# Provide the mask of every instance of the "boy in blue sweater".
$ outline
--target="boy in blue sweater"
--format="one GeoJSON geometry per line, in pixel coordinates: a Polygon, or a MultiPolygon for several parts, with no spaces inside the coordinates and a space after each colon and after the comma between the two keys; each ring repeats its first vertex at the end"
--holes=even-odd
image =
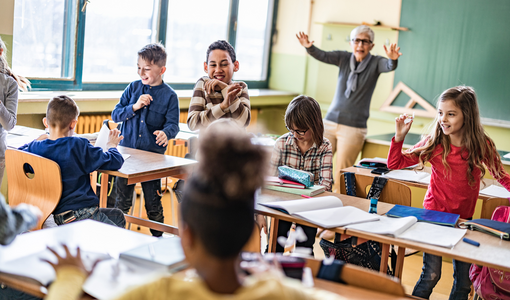
{"type": "MultiPolygon", "coordinates": [[[[116,122],[122,122],[121,128],[124,139],[120,142],[122,146],[164,154],[169,140],[175,137],[179,130],[178,124],[180,111],[178,97],[172,88],[164,82],[162,77],[166,69],[166,50],[159,42],[144,46],[138,53],[138,74],[141,79],[133,82],[128,85],[112,113],[112,119],[116,122]]],[[[163,209],[161,202],[161,179],[142,183],[146,209],[149,220],[164,222],[163,209]]],[[[118,177],[114,178],[113,189],[109,199],[109,207],[113,204],[125,213],[129,212],[132,202],[134,185],[127,185],[127,179],[118,177]]],[[[161,236],[163,232],[151,230],[153,236],[161,236]]]]}
{"type": "Polygon", "coordinates": [[[99,199],[92,189],[90,182],[90,173],[98,169],[109,170],[115,170],[120,169],[124,161],[122,156],[116,148],[122,137],[119,130],[111,130],[109,136],[107,144],[108,152],[103,152],[102,148],[92,146],[87,139],[73,136],[79,113],[79,109],[74,100],[66,96],[57,96],[50,100],[48,104],[46,116],[43,120],[44,125],[49,129],[49,135],[45,134],[34,141],[21,147],[20,150],[24,150],[55,161],[60,167],[63,187],[60,200],[53,213],[56,225],[60,225],[84,219],[93,219],[105,223],[125,228],[125,220],[121,210],[115,209],[99,208],[99,199]]]}

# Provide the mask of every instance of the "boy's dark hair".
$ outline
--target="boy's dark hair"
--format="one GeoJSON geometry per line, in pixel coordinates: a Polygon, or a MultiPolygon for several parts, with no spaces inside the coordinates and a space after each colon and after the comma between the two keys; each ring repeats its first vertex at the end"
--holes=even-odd
{"type": "Polygon", "coordinates": [[[290,102],[285,113],[285,124],[289,129],[306,130],[310,130],[312,133],[312,138],[318,148],[322,144],[323,140],[324,126],[320,106],[316,100],[311,97],[303,95],[299,95],[290,102]]]}
{"type": "Polygon", "coordinates": [[[236,62],[236,55],[235,50],[231,44],[224,40],[218,40],[209,45],[206,54],[206,62],[208,62],[209,55],[211,51],[219,49],[219,50],[223,50],[228,52],[232,62],[236,62]]]}
{"type": "Polygon", "coordinates": [[[167,54],[165,48],[162,44],[158,42],[159,43],[152,43],[145,46],[139,51],[138,52],[139,57],[140,57],[147,62],[151,64],[155,64],[159,66],[160,67],[162,67],[166,65],[167,54]]]}
{"type": "Polygon", "coordinates": [[[210,254],[218,258],[231,258],[237,256],[252,234],[254,223],[254,193],[263,185],[266,163],[266,153],[262,147],[251,143],[250,136],[242,132],[232,120],[219,120],[210,125],[205,133],[201,135],[199,150],[200,160],[198,168],[186,184],[181,205],[181,216],[182,220],[207,249],[210,254]]]}
{"type": "Polygon", "coordinates": [[[64,95],[60,95],[55,97],[50,100],[47,107],[46,118],[49,126],[56,127],[63,129],[67,128],[71,123],[74,120],[79,116],[79,109],[77,105],[74,100],[69,97],[64,95]]]}

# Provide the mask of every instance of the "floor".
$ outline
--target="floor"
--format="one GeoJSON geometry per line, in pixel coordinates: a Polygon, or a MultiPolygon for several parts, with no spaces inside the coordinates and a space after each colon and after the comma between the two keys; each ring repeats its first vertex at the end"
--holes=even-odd
{"type": "MultiPolygon", "coordinates": [[[[411,294],[412,290],[420,275],[422,264],[422,254],[419,253],[405,258],[402,282],[407,294],[411,294]]],[[[430,298],[432,300],[443,300],[448,298],[453,281],[453,269],[451,261],[443,261],[443,267],[442,276],[430,298]]],[[[170,225],[177,226],[178,222],[178,205],[174,194],[172,194],[168,191],[163,194],[162,201],[165,218],[165,223],[170,225]]],[[[313,249],[317,259],[321,259],[324,258],[324,254],[319,245],[319,239],[317,239],[313,249]]],[[[137,231],[146,234],[151,234],[147,228],[137,228],[137,226],[132,226],[131,230],[137,231]]],[[[135,216],[138,216],[139,208],[139,197],[135,204],[135,216]]],[[[263,233],[262,240],[262,249],[265,249],[266,243],[266,237],[263,233]]],[[[145,210],[142,205],[142,217],[146,218],[145,210]]]]}

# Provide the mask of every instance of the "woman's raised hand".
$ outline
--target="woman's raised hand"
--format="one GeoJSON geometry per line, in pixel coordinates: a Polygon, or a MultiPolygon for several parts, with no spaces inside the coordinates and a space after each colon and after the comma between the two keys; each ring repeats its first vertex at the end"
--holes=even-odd
{"type": "Polygon", "coordinates": [[[390,44],[389,50],[386,46],[387,45],[383,45],[385,51],[389,59],[396,60],[403,54],[399,52],[400,49],[401,48],[396,45],[398,44],[390,44]]]}
{"type": "Polygon", "coordinates": [[[301,45],[307,48],[311,47],[314,42],[315,41],[310,42],[308,38],[308,35],[303,32],[299,32],[296,36],[298,39],[301,45]]]}

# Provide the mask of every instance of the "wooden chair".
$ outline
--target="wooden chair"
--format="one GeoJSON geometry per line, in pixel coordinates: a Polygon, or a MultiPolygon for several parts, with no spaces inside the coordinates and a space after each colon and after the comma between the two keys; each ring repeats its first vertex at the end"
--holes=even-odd
{"type": "MultiPolygon", "coordinates": [[[[388,180],[380,196],[379,201],[387,203],[396,204],[407,206],[411,206],[411,191],[409,187],[405,184],[388,179],[388,180]]],[[[356,197],[366,198],[368,193],[367,187],[372,185],[373,179],[375,177],[372,177],[360,174],[355,174],[356,190],[356,197]]],[[[340,194],[346,194],[345,184],[340,184],[340,194]]],[[[340,174],[340,183],[345,183],[344,174],[340,174]]]]}
{"type": "Polygon", "coordinates": [[[502,198],[494,197],[483,201],[481,212],[481,216],[479,217],[486,219],[491,219],[493,213],[495,209],[499,206],[510,206],[510,200],[507,198],[502,198]]]}
{"type": "Polygon", "coordinates": [[[8,183],[8,195],[9,203],[12,207],[22,203],[32,204],[41,210],[43,215],[34,229],[41,229],[43,224],[56,207],[60,199],[62,191],[62,185],[60,168],[57,163],[49,159],[27,152],[15,149],[7,149],[5,154],[8,183]]]}
{"type": "MultiPolygon", "coordinates": [[[[340,275],[340,279],[348,285],[382,293],[403,297],[405,296],[405,291],[399,280],[387,275],[350,264],[345,264],[340,275]]],[[[316,277],[319,271],[321,264],[321,260],[306,258],[306,267],[309,267],[312,271],[313,276],[316,277]]]]}

